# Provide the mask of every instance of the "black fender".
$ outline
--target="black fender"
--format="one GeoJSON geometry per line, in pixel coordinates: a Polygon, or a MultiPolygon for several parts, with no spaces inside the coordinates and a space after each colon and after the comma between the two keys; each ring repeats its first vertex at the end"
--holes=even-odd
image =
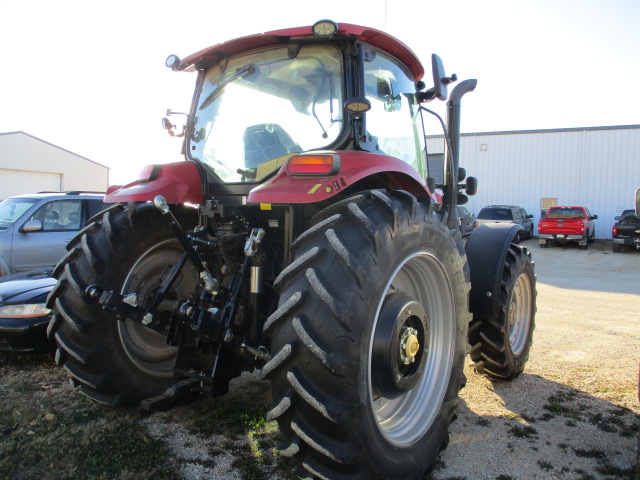
{"type": "Polygon", "coordinates": [[[469,299],[469,310],[473,315],[477,314],[487,318],[493,318],[498,314],[503,267],[509,247],[517,233],[523,229],[521,225],[504,223],[491,223],[481,225],[469,236],[465,246],[465,250],[470,270],[471,288],[469,299]]]}

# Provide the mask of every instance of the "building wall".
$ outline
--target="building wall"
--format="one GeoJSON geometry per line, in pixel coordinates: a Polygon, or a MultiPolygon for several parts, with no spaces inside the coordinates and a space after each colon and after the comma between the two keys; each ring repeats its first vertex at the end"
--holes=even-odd
{"type": "MultiPolygon", "coordinates": [[[[611,229],[616,215],[626,208],[633,208],[635,188],[640,188],[640,125],[629,126],[509,132],[471,133],[462,135],[460,165],[466,169],[467,174],[478,178],[478,194],[471,198],[467,206],[476,215],[483,206],[491,204],[505,204],[520,205],[533,215],[536,226],[541,214],[541,198],[556,198],[558,205],[576,205],[588,207],[592,214],[597,214],[596,238],[611,238],[611,229]]],[[[442,139],[430,138],[427,143],[430,152],[442,151],[442,139]]]]}
{"type": "Polygon", "coordinates": [[[66,191],[73,190],[96,191],[104,192],[108,186],[109,180],[109,168],[44,141],[23,132],[0,133],[0,177],[5,172],[5,178],[10,176],[24,178],[24,184],[12,185],[10,195],[4,195],[0,185],[0,198],[7,196],[14,195],[16,190],[25,190],[20,193],[33,193],[38,190],[39,181],[29,182],[30,172],[37,176],[48,174],[59,177],[59,190],[66,191]]]}

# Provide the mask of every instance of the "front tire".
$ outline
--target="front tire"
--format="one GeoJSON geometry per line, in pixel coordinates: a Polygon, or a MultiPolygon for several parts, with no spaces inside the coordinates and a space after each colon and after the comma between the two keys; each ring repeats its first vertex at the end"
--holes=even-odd
{"type": "MultiPolygon", "coordinates": [[[[89,284],[122,294],[137,293],[138,305],[143,307],[151,301],[163,278],[182,255],[183,251],[159,212],[149,204],[131,205],[127,207],[117,205],[106,211],[100,220],[91,224],[69,243],[69,252],[60,262],[54,271],[58,284],[49,296],[48,305],[55,311],[48,329],[49,336],[55,336],[57,345],[56,362],[65,368],[75,386],[93,400],[112,406],[136,406],[142,400],[163,392],[174,380],[173,368],[177,348],[167,345],[165,336],[129,319],[118,320],[113,313],[103,310],[100,305],[88,301],[84,293],[89,284]]],[[[186,298],[194,290],[197,280],[197,270],[188,262],[183,268],[180,277],[168,293],[168,299],[186,298]]]]}
{"type": "Polygon", "coordinates": [[[472,347],[470,355],[477,372],[485,375],[494,380],[513,380],[521,374],[529,357],[535,323],[536,299],[536,280],[530,252],[526,248],[510,244],[504,263],[501,283],[499,313],[494,319],[475,314],[469,330],[469,340],[472,347]]]}
{"type": "Polygon", "coordinates": [[[282,454],[294,457],[304,477],[414,479],[421,478],[448,442],[448,426],[457,411],[458,393],[463,381],[462,369],[467,347],[466,337],[469,317],[467,312],[468,268],[460,233],[450,233],[434,211],[407,193],[373,191],[347,199],[320,213],[314,226],[298,238],[294,245],[295,260],[275,281],[280,294],[279,309],[268,319],[264,329],[271,337],[273,359],[262,370],[272,383],[274,404],[267,417],[278,421],[284,440],[282,454]]]}

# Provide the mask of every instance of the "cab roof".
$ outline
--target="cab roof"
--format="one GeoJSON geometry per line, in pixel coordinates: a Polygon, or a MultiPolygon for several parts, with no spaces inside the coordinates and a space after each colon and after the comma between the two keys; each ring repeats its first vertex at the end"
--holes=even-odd
{"type": "MultiPolygon", "coordinates": [[[[201,50],[182,59],[175,70],[185,70],[202,60],[209,60],[218,61],[235,54],[255,49],[286,43],[291,39],[301,38],[310,38],[314,37],[311,26],[305,26],[271,31],[242,37],[227,41],[201,50]]],[[[334,36],[350,36],[386,52],[395,57],[407,66],[413,75],[416,81],[421,80],[424,75],[424,68],[420,61],[413,51],[401,41],[386,33],[372,28],[344,23],[338,23],[338,30],[334,36]]]]}

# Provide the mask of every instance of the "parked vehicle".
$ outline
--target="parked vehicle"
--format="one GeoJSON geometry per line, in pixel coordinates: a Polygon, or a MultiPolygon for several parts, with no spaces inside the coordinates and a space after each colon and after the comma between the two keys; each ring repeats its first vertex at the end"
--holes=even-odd
{"type": "Polygon", "coordinates": [[[592,215],[589,210],[583,207],[558,206],[549,208],[545,217],[539,221],[538,228],[538,233],[539,243],[541,248],[546,248],[551,241],[556,241],[565,244],[571,242],[577,242],[584,249],[588,249],[588,243],[595,240],[595,225],[594,220],[598,219],[597,215],[592,215]]]}
{"type": "Polygon", "coordinates": [[[458,205],[457,207],[460,224],[460,230],[463,238],[467,237],[473,232],[474,228],[475,217],[473,213],[468,211],[466,207],[458,205]]]}
{"type": "Polygon", "coordinates": [[[51,317],[51,310],[45,306],[47,297],[57,281],[51,277],[51,270],[38,270],[31,272],[11,275],[0,278],[0,353],[30,353],[53,352],[55,348],[55,342],[47,337],[46,331],[51,317]]]}
{"type": "Polygon", "coordinates": [[[516,235],[514,242],[518,244],[521,239],[532,238],[534,234],[533,215],[527,213],[525,209],[519,206],[505,205],[488,205],[479,211],[475,224],[475,228],[481,225],[491,223],[504,223],[520,225],[522,228],[516,235]]]}
{"type": "Polygon", "coordinates": [[[10,197],[0,201],[0,276],[50,267],[51,268],[64,256],[67,243],[81,230],[87,220],[107,206],[102,201],[103,195],[78,192],[67,192],[65,193],[42,193],[10,197]]]}
{"type": "MultiPolygon", "coordinates": [[[[491,378],[510,380],[521,374],[527,361],[534,323],[535,279],[530,253],[511,242],[518,225],[481,226],[463,244],[457,210],[476,189],[476,180],[464,177],[458,164],[461,98],[476,87],[476,80],[461,81],[449,96],[446,134],[450,150],[440,195],[427,169],[423,115],[432,114],[420,104],[447,97],[447,85],[457,79],[446,76],[439,57],[432,56],[434,87],[426,90],[420,60],[400,41],[380,30],[323,20],[314,25],[252,35],[210,47],[183,59],[170,55],[166,65],[177,71],[198,71],[196,89],[184,133],[185,162],[153,166],[135,183],[109,189],[104,200],[115,204],[69,245],[70,253],[55,268],[58,284],[47,300],[55,312],[49,328],[57,341],[57,359],[85,395],[109,405],[163,408],[181,394],[203,388],[215,395],[225,394],[231,379],[257,367],[271,383],[273,403],[266,418],[277,421],[282,433],[282,454],[292,457],[301,478],[421,479],[447,443],[449,422],[455,417],[469,343],[476,368],[491,378]]],[[[163,124],[172,134],[176,128],[167,118],[163,124]]]]}
{"type": "Polygon", "coordinates": [[[640,250],[640,219],[636,214],[634,209],[623,210],[622,215],[614,217],[616,221],[612,228],[612,247],[614,252],[620,252],[623,246],[632,246],[640,250]]]}

